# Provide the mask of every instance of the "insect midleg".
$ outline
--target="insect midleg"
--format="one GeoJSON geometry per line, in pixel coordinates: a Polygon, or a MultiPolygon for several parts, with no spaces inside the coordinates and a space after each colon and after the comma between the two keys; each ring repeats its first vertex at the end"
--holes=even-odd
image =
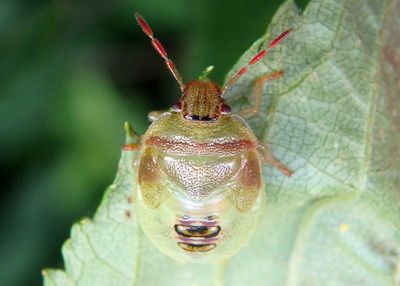
{"type": "Polygon", "coordinates": [[[259,142],[258,143],[258,150],[260,151],[263,158],[264,163],[268,163],[272,165],[273,167],[277,169],[285,175],[290,177],[293,173],[293,171],[291,170],[278,159],[270,152],[268,147],[265,143],[259,142]]]}
{"type": "Polygon", "coordinates": [[[283,70],[279,70],[269,73],[265,74],[255,79],[252,95],[254,98],[254,102],[251,107],[242,110],[237,113],[244,118],[249,118],[257,115],[260,111],[262,103],[262,99],[264,83],[271,80],[277,79],[283,76],[283,70]]]}

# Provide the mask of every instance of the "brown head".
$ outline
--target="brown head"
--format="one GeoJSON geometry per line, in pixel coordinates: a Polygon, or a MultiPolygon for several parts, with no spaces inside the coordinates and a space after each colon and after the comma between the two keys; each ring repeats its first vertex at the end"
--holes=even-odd
{"type": "Polygon", "coordinates": [[[185,84],[171,59],[168,56],[162,44],[154,37],[153,32],[142,16],[136,14],[135,16],[138,23],[141,27],[143,31],[151,40],[153,46],[164,60],[168,68],[173,75],[180,86],[182,93],[181,99],[170,108],[175,112],[181,112],[184,118],[189,120],[212,121],[217,120],[222,114],[229,114],[231,110],[229,106],[224,103],[223,97],[226,91],[235,84],[238,79],[247,72],[250,68],[261,60],[266,55],[268,50],[274,47],[284,39],[289,34],[292,29],[287,30],[271,41],[267,47],[259,52],[245,65],[238,70],[225,84],[222,88],[217,84],[207,79],[207,75],[212,69],[212,67],[208,67],[200,78],[185,84]]]}
{"type": "Polygon", "coordinates": [[[220,86],[212,81],[206,80],[193,80],[185,85],[181,99],[172,107],[172,110],[176,112],[181,112],[184,118],[190,120],[210,121],[218,119],[223,114],[228,114],[230,110],[229,106],[224,103],[220,86]]]}

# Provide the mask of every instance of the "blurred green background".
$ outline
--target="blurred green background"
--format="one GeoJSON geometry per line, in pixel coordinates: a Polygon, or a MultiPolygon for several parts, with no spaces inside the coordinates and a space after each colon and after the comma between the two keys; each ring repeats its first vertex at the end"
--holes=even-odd
{"type": "MultiPolygon", "coordinates": [[[[121,146],[124,140],[123,123],[126,119],[142,134],[146,128],[148,111],[169,108],[179,97],[178,86],[140,28],[134,21],[134,12],[139,12],[146,18],[174,61],[186,81],[197,78],[207,65],[216,66],[210,78],[222,84],[224,75],[248,47],[263,34],[272,16],[283,1],[248,0],[244,1],[184,0],[152,1],[146,0],[86,1],[2,0],[0,4],[0,160],[2,174],[0,200],[0,284],[9,286],[20,285],[42,285],[40,271],[44,267],[62,267],[61,245],[69,235],[71,224],[83,217],[92,215],[107,185],[111,183],[115,174],[121,146]]],[[[296,1],[302,9],[308,0],[296,1]]]]}

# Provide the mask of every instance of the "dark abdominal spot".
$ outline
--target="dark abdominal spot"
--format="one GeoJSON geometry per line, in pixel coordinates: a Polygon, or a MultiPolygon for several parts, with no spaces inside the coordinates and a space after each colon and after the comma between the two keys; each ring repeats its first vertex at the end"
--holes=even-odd
{"type": "Polygon", "coordinates": [[[210,251],[216,247],[216,244],[195,244],[179,242],[178,245],[184,250],[190,252],[206,252],[210,251]]]}
{"type": "Polygon", "coordinates": [[[184,237],[199,238],[209,238],[216,237],[219,233],[222,227],[218,226],[214,226],[194,225],[189,225],[175,224],[174,228],[177,234],[184,237]]]}

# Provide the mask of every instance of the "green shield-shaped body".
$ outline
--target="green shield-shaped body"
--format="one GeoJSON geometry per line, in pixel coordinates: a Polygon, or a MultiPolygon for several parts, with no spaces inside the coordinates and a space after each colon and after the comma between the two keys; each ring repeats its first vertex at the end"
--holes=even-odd
{"type": "Polygon", "coordinates": [[[166,112],[155,121],[147,131],[142,140],[142,149],[139,162],[138,177],[139,190],[136,196],[136,204],[138,221],[147,236],[160,251],[181,261],[201,262],[220,261],[233,255],[248,241],[258,225],[264,209],[265,200],[261,158],[257,150],[257,140],[247,124],[238,115],[227,115],[214,122],[188,121],[179,114],[166,112]]]}

